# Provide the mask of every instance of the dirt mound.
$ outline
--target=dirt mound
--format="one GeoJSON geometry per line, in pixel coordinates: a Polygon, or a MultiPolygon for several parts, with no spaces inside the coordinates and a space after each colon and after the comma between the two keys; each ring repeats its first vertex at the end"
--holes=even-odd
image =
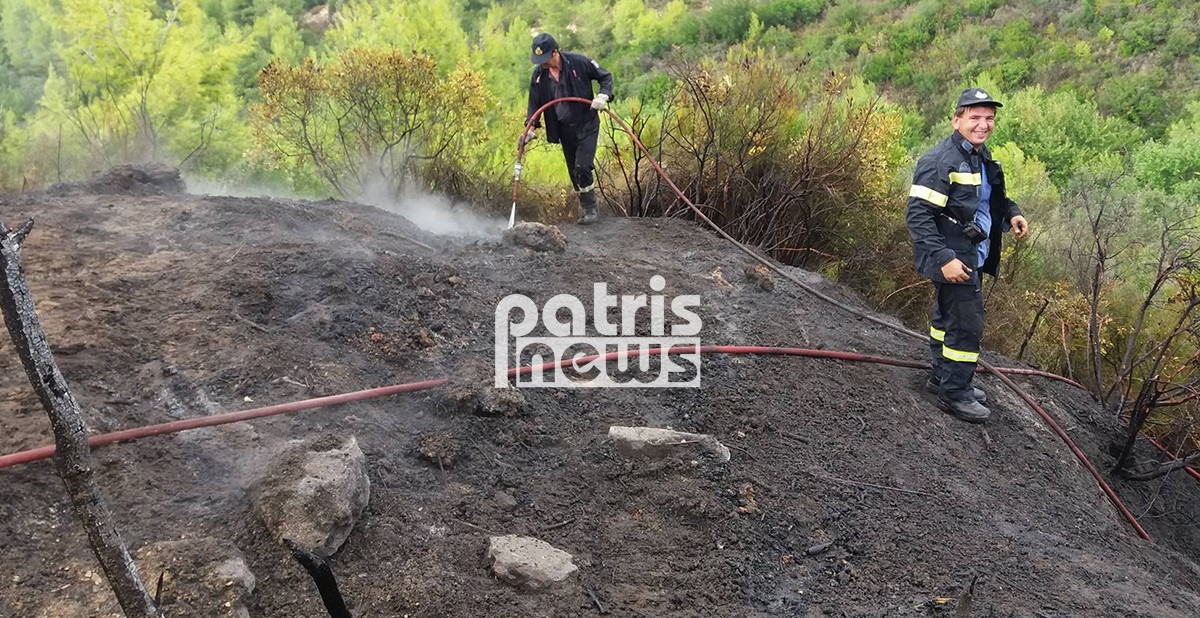
{"type": "MultiPolygon", "coordinates": [[[[134,550],[166,541],[221,538],[237,548],[256,584],[244,603],[254,617],[322,618],[326,615],[312,582],[255,516],[247,492],[270,454],[291,439],[354,434],[367,460],[372,497],[331,565],[356,616],[589,616],[698,617],[951,615],[972,580],[974,616],[1200,616],[1200,535],[1194,521],[1200,490],[1183,475],[1116,487],[1158,544],[1137,538],[1066,449],[1018,399],[990,378],[982,379],[994,403],[994,420],[979,428],[941,414],[921,391],[922,371],[798,358],[710,355],[699,364],[699,388],[519,388],[523,402],[498,414],[465,413],[438,391],[413,393],[152,438],[96,450],[99,480],[125,539],[134,550]],[[530,594],[497,581],[483,562],[490,536],[534,537],[572,554],[579,569],[564,590],[530,594]],[[606,438],[612,425],[667,428],[712,436],[732,451],[727,464],[688,456],[629,461],[606,438]]],[[[116,178],[62,192],[5,196],[5,218],[38,220],[22,255],[51,345],[92,430],[100,432],[439,377],[497,358],[497,303],[518,294],[538,308],[560,294],[585,300],[587,336],[597,335],[597,282],[616,303],[600,309],[616,333],[653,338],[655,306],[675,325],[672,299],[694,296],[702,343],[804,346],[923,360],[926,346],[817,302],[783,280],[768,294],[748,271],[745,257],[687,221],[607,219],[591,227],[565,226],[566,251],[536,252],[501,242],[434,237],[393,215],[355,204],[193,196],[161,190],[172,182],[123,172],[116,178]],[[622,320],[625,301],[648,308],[622,320]]],[[[50,461],[0,470],[0,615],[61,617],[112,604],[50,461]]],[[[50,429],[9,345],[0,348],[0,453],[10,453],[51,443],[50,429]]],[[[1027,386],[1104,470],[1111,428],[1086,395],[1058,382],[1025,378],[1027,386]]],[[[528,335],[549,349],[548,322],[575,328],[569,310],[547,312],[528,335]]],[[[810,273],[800,273],[823,290],[857,306],[855,297],[810,273]]],[[[481,388],[487,381],[464,369],[458,383],[481,388]]],[[[502,342],[522,335],[518,310],[502,342]]],[[[182,606],[166,606],[168,616],[190,616],[182,606]]],[[[661,368],[624,372],[634,381],[661,368]]]]}
{"type": "Polygon", "coordinates": [[[81,185],[69,184],[52,186],[51,191],[61,191],[75,189],[98,194],[176,194],[185,191],[185,185],[176,167],[159,164],[132,165],[126,164],[98,173],[88,182],[81,185]]]}

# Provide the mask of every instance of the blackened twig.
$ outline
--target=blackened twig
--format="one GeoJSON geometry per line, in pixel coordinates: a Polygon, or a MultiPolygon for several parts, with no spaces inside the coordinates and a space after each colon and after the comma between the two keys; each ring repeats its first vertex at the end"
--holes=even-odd
{"type": "Polygon", "coordinates": [[[607,614],[608,610],[593,591],[589,590],[588,594],[600,614],[607,614]]]}
{"type": "Polygon", "coordinates": [[[154,601],[155,605],[161,605],[161,598],[163,587],[166,571],[160,573],[158,578],[154,596],[154,601]]]}
{"type": "Polygon", "coordinates": [[[315,582],[327,610],[332,618],[352,618],[352,617],[338,588],[327,558],[305,550],[289,539],[283,539],[285,544],[299,563],[303,566],[315,582]]]}
{"type": "Polygon", "coordinates": [[[541,529],[543,532],[553,530],[567,526],[571,524],[575,523],[576,519],[572,518],[572,519],[565,520],[558,523],[547,526],[541,529]]]}

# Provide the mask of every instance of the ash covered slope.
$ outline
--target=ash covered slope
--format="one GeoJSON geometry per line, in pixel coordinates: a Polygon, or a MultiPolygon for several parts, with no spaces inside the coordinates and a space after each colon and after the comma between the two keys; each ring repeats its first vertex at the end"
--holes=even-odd
{"type": "MultiPolygon", "coordinates": [[[[614,616],[926,615],[946,610],[977,574],[973,606],[979,616],[1200,616],[1200,569],[1170,546],[1193,551],[1196,531],[1151,517],[1145,523],[1160,545],[1138,540],[1063,446],[1018,399],[987,378],[995,419],[983,429],[947,418],[918,393],[920,371],[808,359],[712,356],[704,359],[701,389],[527,390],[517,417],[483,417],[453,412],[436,393],[413,394],[142,440],[97,450],[102,485],[132,548],[170,539],[209,537],[232,540],[259,581],[248,605],[252,616],[326,616],[310,583],[254,516],[244,493],[268,452],[293,438],[356,436],[371,468],[371,503],[332,564],[358,616],[585,616],[604,608],[614,616]],[[545,595],[524,594],[494,579],[481,563],[489,534],[533,535],[572,553],[581,569],[569,585],[545,595]],[[732,462],[627,462],[604,439],[612,424],[657,426],[711,434],[734,448],[732,462]],[[442,469],[417,457],[416,443],[437,434],[462,446],[454,465],[442,469]]],[[[568,227],[565,253],[533,253],[492,240],[459,240],[425,234],[400,217],[355,204],[196,196],[151,190],[100,193],[84,186],[3,198],[5,222],[32,215],[38,222],[24,250],[25,266],[58,361],[97,432],[435,377],[492,359],[494,307],[506,294],[524,293],[539,303],[560,292],[590,300],[593,282],[605,282],[613,294],[650,294],[650,277],[663,276],[667,295],[698,294],[703,343],[778,345],[836,349],[922,360],[924,348],[884,328],[841,314],[784,282],[768,293],[743,276],[748,259],[693,224],[670,220],[607,220],[592,228],[568,227]]],[[[0,471],[0,558],[13,574],[0,578],[0,616],[62,616],[114,610],[51,466],[42,462],[0,471]]],[[[46,421],[6,340],[0,355],[0,453],[50,443],[46,421]]],[[[1102,463],[1090,399],[1062,384],[1021,380],[1102,463]]],[[[1165,490],[1174,509],[1197,511],[1197,489],[1184,480],[1163,486],[1154,505],[1127,491],[1135,512],[1162,507],[1165,490]]],[[[851,295],[812,276],[824,290],[859,305],[851,295]]]]}

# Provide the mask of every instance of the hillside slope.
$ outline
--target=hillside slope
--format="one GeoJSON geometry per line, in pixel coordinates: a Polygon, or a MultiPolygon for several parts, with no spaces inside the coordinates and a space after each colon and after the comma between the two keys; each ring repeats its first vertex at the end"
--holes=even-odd
{"type": "MultiPolygon", "coordinates": [[[[170,539],[211,537],[233,541],[259,581],[249,606],[252,617],[325,617],[313,584],[254,516],[245,491],[272,452],[288,440],[355,436],[370,463],[371,502],[332,565],[356,616],[588,616],[603,608],[613,617],[910,616],[949,613],[975,575],[974,616],[1200,616],[1200,569],[1177,549],[1197,555],[1200,490],[1187,476],[1120,490],[1159,544],[1136,537],[1067,450],[1022,402],[991,378],[982,378],[994,401],[995,420],[980,428],[943,416],[919,390],[919,370],[795,358],[710,356],[703,363],[700,389],[523,389],[525,403],[516,417],[486,417],[454,412],[435,390],[154,438],[97,449],[100,481],[131,547],[170,539]],[[580,569],[573,583],[544,595],[521,593],[493,578],[482,559],[490,533],[533,535],[573,554],[580,569]],[[663,426],[712,434],[735,450],[728,464],[673,458],[650,463],[626,461],[605,438],[612,424],[663,426]],[[414,446],[422,437],[449,434],[463,449],[455,464],[441,468],[417,457],[414,446]]],[[[135,192],[88,185],[2,198],[0,210],[7,224],[32,215],[37,223],[24,251],[25,267],[57,358],[93,429],[104,431],[441,376],[492,359],[494,307],[508,293],[525,293],[539,303],[560,292],[590,298],[593,282],[606,282],[612,294],[650,293],[651,276],[665,277],[667,295],[698,294],[705,344],[798,345],[923,360],[923,346],[863,320],[852,319],[784,283],[766,293],[741,276],[748,260],[704,230],[683,221],[607,219],[596,227],[564,227],[569,247],[561,254],[534,253],[487,239],[430,236],[396,215],[356,204],[135,192]]],[[[0,470],[0,616],[110,616],[116,611],[49,461],[0,470]]],[[[50,443],[48,424],[6,339],[0,347],[0,454],[50,443]]],[[[1100,415],[1086,395],[1056,381],[1019,379],[1102,466],[1100,415]]],[[[796,271],[819,288],[857,305],[859,300],[813,275],[796,271]]]]}

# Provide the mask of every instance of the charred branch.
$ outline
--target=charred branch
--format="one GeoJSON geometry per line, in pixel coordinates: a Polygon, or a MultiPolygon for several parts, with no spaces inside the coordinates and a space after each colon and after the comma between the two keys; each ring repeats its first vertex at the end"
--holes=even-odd
{"type": "Polygon", "coordinates": [[[315,583],[327,610],[332,618],[352,618],[338,587],[327,558],[306,550],[289,539],[283,539],[285,544],[291,552],[294,558],[303,566],[315,583]]]}
{"type": "Polygon", "coordinates": [[[4,271],[0,285],[0,309],[27,376],[50,420],[55,438],[55,463],[76,513],[86,532],[93,552],[106,576],[125,615],[130,618],[162,618],[137,572],[130,553],[113,523],[112,516],[96,482],[93,470],[94,465],[81,410],[52,356],[50,347],[35,310],[35,304],[24,275],[20,257],[22,242],[32,229],[34,223],[30,220],[14,231],[0,223],[0,270],[4,271]]]}
{"type": "Polygon", "coordinates": [[[1183,469],[1200,460],[1200,451],[1197,451],[1184,458],[1165,463],[1154,462],[1149,466],[1141,466],[1137,472],[1131,470],[1126,472],[1122,475],[1126,480],[1135,481],[1146,481],[1158,478],[1177,470],[1183,469]]]}
{"type": "Polygon", "coordinates": [[[1038,325],[1045,311],[1050,303],[1050,299],[1045,298],[1042,305],[1036,312],[1016,357],[1017,361],[1021,361],[1028,345],[1036,331],[1038,325]]]}

